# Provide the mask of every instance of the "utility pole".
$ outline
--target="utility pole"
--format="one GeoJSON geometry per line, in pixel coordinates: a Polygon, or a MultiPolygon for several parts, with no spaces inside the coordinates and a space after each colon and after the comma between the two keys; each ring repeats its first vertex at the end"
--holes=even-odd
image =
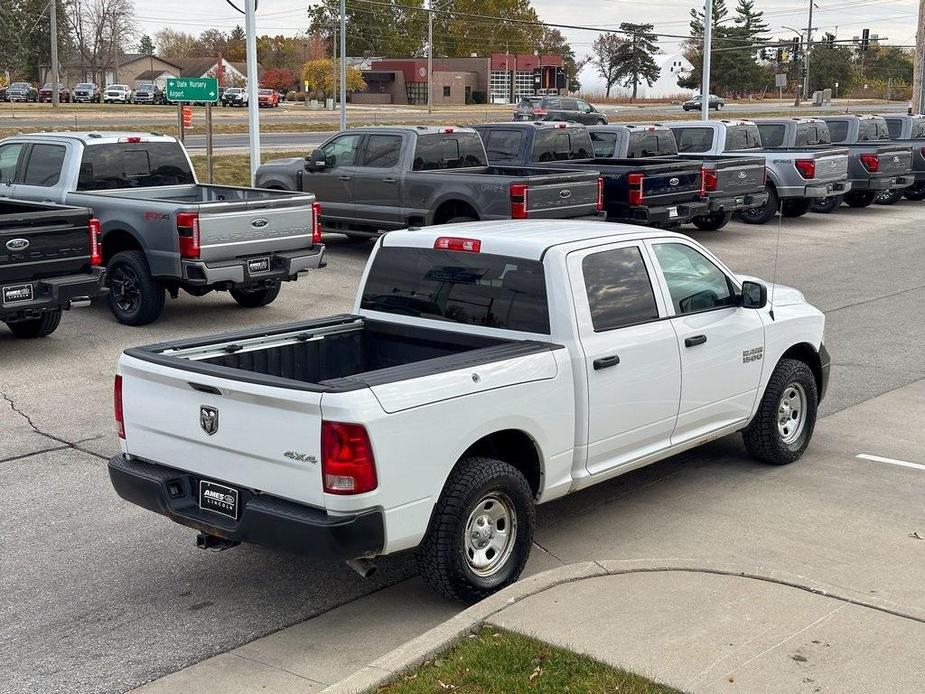
{"type": "Polygon", "coordinates": [[[917,31],[915,59],[915,73],[912,99],[913,105],[913,113],[921,114],[925,112],[925,0],[920,0],[917,31]]]}
{"type": "Polygon", "coordinates": [[[337,100],[338,88],[338,62],[337,58],[338,50],[338,34],[337,23],[335,23],[333,29],[332,36],[333,40],[332,45],[332,96],[331,98],[332,110],[334,109],[337,100]]]}
{"type": "Polygon", "coordinates": [[[50,47],[52,75],[52,107],[58,107],[60,97],[58,86],[59,80],[58,57],[58,39],[56,9],[57,0],[50,0],[49,6],[50,14],[50,28],[51,42],[50,47]]]}
{"type": "Polygon", "coordinates": [[[712,0],[705,0],[704,19],[704,36],[702,74],[702,120],[709,120],[710,96],[710,81],[712,38],[712,0]]]}
{"type": "Polygon", "coordinates": [[[346,116],[346,17],[345,0],[340,0],[340,113],[339,126],[341,131],[346,130],[347,125],[346,116]]]}
{"type": "Polygon", "coordinates": [[[251,185],[254,185],[256,172],[261,163],[261,150],[260,141],[259,118],[258,83],[259,79],[257,61],[256,38],[256,0],[245,0],[246,61],[248,106],[249,150],[250,159],[251,185]]]}
{"type": "Polygon", "coordinates": [[[809,87],[810,65],[810,58],[812,43],[812,32],[813,12],[814,0],[809,0],[809,12],[807,29],[804,61],[803,92],[804,99],[808,100],[810,95],[809,87]]]}
{"type": "Polygon", "coordinates": [[[433,92],[433,86],[432,82],[433,74],[433,0],[428,1],[428,31],[427,78],[428,82],[427,93],[427,98],[428,114],[432,114],[433,92]]]}

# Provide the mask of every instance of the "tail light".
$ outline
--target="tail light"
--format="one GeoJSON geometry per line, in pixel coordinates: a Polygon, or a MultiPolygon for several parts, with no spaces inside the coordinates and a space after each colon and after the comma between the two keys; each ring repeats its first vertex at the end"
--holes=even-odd
{"type": "Polygon", "coordinates": [[[312,203],[312,244],[320,244],[322,240],[322,228],[320,219],[321,211],[321,204],[317,201],[312,203]]]}
{"type": "Polygon", "coordinates": [[[479,253],[480,251],[480,240],[455,237],[438,237],[434,244],[434,249],[441,250],[461,251],[479,253]]]}
{"type": "Polygon", "coordinates": [[[181,258],[187,258],[196,259],[200,257],[200,234],[199,217],[198,213],[178,213],[176,216],[176,221],[179,240],[179,247],[181,258]]]}
{"type": "Polygon", "coordinates": [[[875,173],[879,171],[879,158],[877,154],[868,154],[860,154],[860,160],[864,167],[871,173],[875,173]]]}
{"type": "Polygon", "coordinates": [[[533,115],[536,116],[540,116],[542,117],[547,115],[547,111],[545,109],[539,108],[534,108],[533,111],[533,115]]]}
{"type": "Polygon", "coordinates": [[[629,204],[632,206],[638,206],[644,204],[644,174],[638,173],[630,173],[627,178],[629,186],[629,204]]]}
{"type": "Polygon", "coordinates": [[[91,266],[98,267],[103,265],[103,258],[101,238],[101,223],[99,219],[95,218],[91,218],[88,222],[88,230],[89,244],[90,262],[91,266]]]}
{"type": "Polygon", "coordinates": [[[816,170],[815,160],[809,159],[797,159],[794,163],[796,168],[803,178],[808,179],[814,178],[816,170]]]}
{"type": "Polygon", "coordinates": [[[920,154],[924,159],[925,157],[925,147],[921,147],[920,150],[920,154]]]}
{"type": "Polygon", "coordinates": [[[344,495],[365,493],[377,488],[377,477],[372,447],[366,430],[363,425],[328,421],[322,421],[321,442],[323,485],[325,493],[344,495]]]}
{"type": "Polygon", "coordinates": [[[702,188],[702,194],[715,191],[718,189],[718,179],[716,171],[704,168],[702,170],[703,181],[702,188]]]}
{"type": "Polygon", "coordinates": [[[446,127],[444,128],[440,128],[438,131],[439,134],[451,134],[455,132],[455,128],[450,127],[446,127]]]}
{"type": "Polygon", "coordinates": [[[511,184],[510,189],[511,213],[511,219],[528,219],[528,186],[523,184],[511,184]]]}
{"type": "Polygon", "coordinates": [[[602,177],[597,177],[597,189],[596,210],[599,212],[604,209],[604,181],[602,177]]]}
{"type": "Polygon", "coordinates": [[[116,375],[114,381],[113,399],[114,401],[114,413],[117,426],[117,431],[119,439],[125,439],[125,432],[123,406],[122,391],[123,380],[121,375],[116,375]]]}

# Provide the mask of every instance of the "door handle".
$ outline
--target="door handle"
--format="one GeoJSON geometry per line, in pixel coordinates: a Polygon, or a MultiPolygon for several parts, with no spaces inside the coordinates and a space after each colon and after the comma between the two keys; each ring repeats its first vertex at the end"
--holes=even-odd
{"type": "Polygon", "coordinates": [[[346,176],[342,175],[337,177],[339,181],[350,181],[352,177],[350,176],[346,176]]]}
{"type": "Polygon", "coordinates": [[[398,179],[391,177],[387,177],[382,179],[383,182],[390,183],[396,183],[398,179]]]}
{"type": "Polygon", "coordinates": [[[593,360],[593,366],[594,370],[600,370],[620,364],[620,359],[618,355],[610,355],[612,356],[603,357],[593,360]]]}
{"type": "Polygon", "coordinates": [[[704,335],[696,335],[696,336],[685,338],[685,346],[689,348],[694,346],[701,345],[707,342],[707,337],[704,335]]]}

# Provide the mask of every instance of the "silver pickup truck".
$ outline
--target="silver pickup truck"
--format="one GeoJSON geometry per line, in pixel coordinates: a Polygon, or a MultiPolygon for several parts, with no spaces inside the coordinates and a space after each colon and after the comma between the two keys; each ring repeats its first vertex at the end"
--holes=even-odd
{"type": "Polygon", "coordinates": [[[764,158],[767,173],[766,190],[768,197],[767,204],[736,213],[737,218],[746,223],[763,224],[773,218],[778,210],[784,217],[798,217],[809,212],[813,203],[824,198],[844,194],[852,188],[848,177],[848,149],[835,147],[829,149],[809,148],[781,148],[765,149],[757,126],[753,121],[737,120],[708,121],[665,123],[674,132],[680,154],[693,156],[716,155],[731,157],[754,156],[764,158]]]}
{"type": "Polygon", "coordinates": [[[109,301],[115,317],[125,325],[144,325],[159,319],[168,293],[175,298],[181,289],[197,297],[215,290],[228,291],[239,305],[250,308],[267,305],[278,296],[282,281],[295,280],[300,272],[322,266],[323,247],[320,243],[319,207],[313,195],[235,187],[198,184],[187,152],[174,137],[146,133],[61,132],[15,136],[0,140],[0,164],[4,173],[0,182],[0,196],[42,202],[52,202],[90,208],[101,222],[104,257],[111,286],[109,301]]]}

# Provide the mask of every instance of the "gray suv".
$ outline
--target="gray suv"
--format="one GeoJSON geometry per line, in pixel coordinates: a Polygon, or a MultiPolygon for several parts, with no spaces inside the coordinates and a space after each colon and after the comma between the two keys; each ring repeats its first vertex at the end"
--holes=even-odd
{"type": "Polygon", "coordinates": [[[526,97],[521,99],[514,111],[514,121],[562,121],[573,122],[588,125],[604,125],[609,124],[606,116],[585,100],[569,97],[547,96],[545,97],[526,97]]]}

